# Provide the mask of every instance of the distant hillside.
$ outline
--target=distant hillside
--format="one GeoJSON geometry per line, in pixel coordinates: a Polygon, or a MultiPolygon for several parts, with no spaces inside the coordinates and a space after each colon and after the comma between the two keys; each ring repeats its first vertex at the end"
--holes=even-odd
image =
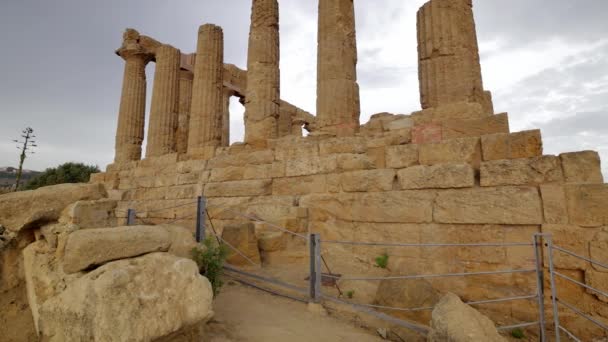
{"type": "MultiPolygon", "coordinates": [[[[0,167],[0,187],[9,187],[14,185],[16,178],[17,172],[17,168],[11,167],[0,167]]],[[[22,184],[24,184],[41,173],[41,172],[29,170],[23,170],[22,177],[22,184]]]]}

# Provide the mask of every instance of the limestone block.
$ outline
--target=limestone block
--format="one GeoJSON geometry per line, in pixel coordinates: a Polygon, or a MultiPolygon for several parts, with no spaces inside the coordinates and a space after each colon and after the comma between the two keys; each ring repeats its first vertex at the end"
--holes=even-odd
{"type": "Polygon", "coordinates": [[[365,153],[366,149],[366,144],[365,140],[361,137],[343,137],[341,138],[335,138],[324,140],[319,143],[320,155],[322,156],[332,154],[343,153],[347,153],[356,154],[365,153]]]}
{"type": "Polygon", "coordinates": [[[541,156],[543,148],[541,134],[540,130],[531,130],[507,134],[494,134],[481,137],[482,141],[483,160],[487,161],[490,160],[528,158],[541,156]]]}
{"type": "Polygon", "coordinates": [[[202,186],[198,184],[194,184],[190,185],[176,186],[167,188],[165,194],[163,198],[168,200],[181,199],[194,199],[201,195],[202,195],[202,186]]]}
{"type": "Polygon", "coordinates": [[[272,178],[272,164],[259,164],[261,165],[242,166],[244,167],[236,166],[231,166],[224,168],[220,168],[212,169],[211,172],[209,182],[217,182],[241,180],[257,179],[272,178]]]}
{"type": "Polygon", "coordinates": [[[584,151],[580,152],[566,153],[560,155],[565,177],[567,183],[597,183],[601,184],[604,182],[601,170],[601,164],[599,154],[594,151],[584,151]]]}
{"type": "MultiPolygon", "coordinates": [[[[385,280],[381,281],[375,294],[374,304],[390,307],[405,308],[433,307],[438,303],[441,298],[440,294],[426,279],[415,279],[406,283],[397,281],[385,280]]],[[[413,312],[401,311],[397,312],[386,310],[389,315],[410,321],[415,321],[426,325],[429,321],[431,317],[431,312],[413,312]]]]}
{"type": "Polygon", "coordinates": [[[161,227],[139,226],[130,226],[126,227],[91,229],[77,231],[69,235],[66,243],[63,261],[63,265],[65,273],[73,273],[81,271],[93,266],[97,266],[102,265],[110,261],[132,257],[148,253],[168,250],[171,242],[170,236],[165,228],[161,227]]]}
{"type": "Polygon", "coordinates": [[[406,168],[398,171],[398,178],[401,189],[409,189],[444,188],[460,188],[473,187],[475,184],[475,173],[473,168],[468,164],[437,164],[439,165],[427,166],[423,165],[406,168]]]}
{"type": "Polygon", "coordinates": [[[197,247],[198,244],[195,239],[194,235],[192,231],[183,227],[176,225],[161,225],[169,234],[170,246],[168,253],[181,258],[192,259],[192,250],[197,247]]]}
{"type": "Polygon", "coordinates": [[[153,180],[153,187],[167,187],[186,184],[193,183],[195,182],[194,178],[201,173],[187,173],[185,174],[169,174],[161,175],[152,178],[153,180]]]}
{"type": "Polygon", "coordinates": [[[555,224],[566,224],[569,222],[568,213],[566,202],[566,195],[563,186],[555,184],[544,184],[540,186],[541,195],[543,203],[544,218],[546,223],[555,224]]]}
{"type": "Polygon", "coordinates": [[[365,170],[374,168],[374,163],[367,154],[341,154],[337,156],[338,168],[343,171],[358,170],[365,170]]]}
{"type": "Polygon", "coordinates": [[[508,159],[482,162],[480,170],[480,180],[481,186],[520,185],[562,182],[564,178],[559,157],[551,156],[543,156],[527,159],[508,159]]]}
{"type": "Polygon", "coordinates": [[[451,341],[456,342],[484,341],[491,342],[505,342],[508,340],[499,334],[493,322],[487,317],[462,302],[459,297],[452,293],[447,293],[437,304],[432,312],[431,329],[428,339],[429,342],[451,341]]]}
{"type": "Polygon", "coordinates": [[[541,200],[537,189],[533,187],[498,187],[494,188],[481,188],[441,191],[435,201],[434,212],[434,221],[442,223],[507,224],[541,224],[543,219],[541,200]]]}
{"type": "Polygon", "coordinates": [[[248,180],[244,181],[235,181],[216,183],[209,183],[205,185],[204,192],[204,196],[209,197],[230,197],[253,196],[257,196],[270,195],[272,191],[272,180],[248,180]]]}
{"type": "Polygon", "coordinates": [[[102,184],[62,184],[42,188],[30,191],[24,191],[6,194],[0,197],[0,222],[7,230],[15,232],[25,228],[35,228],[38,222],[49,222],[58,220],[62,211],[69,205],[80,200],[97,200],[106,197],[106,192],[102,184]]]}
{"type": "Polygon", "coordinates": [[[202,171],[206,169],[207,163],[206,161],[200,160],[189,160],[185,161],[181,161],[177,163],[176,164],[176,169],[177,173],[188,173],[202,171]]]}
{"type": "Polygon", "coordinates": [[[276,160],[283,161],[293,159],[297,159],[306,156],[319,156],[319,142],[312,140],[302,140],[298,139],[295,143],[290,142],[286,142],[279,144],[275,147],[276,160]]]}
{"type": "MultiPolygon", "coordinates": [[[[386,164],[386,148],[384,147],[369,147],[367,151],[367,155],[372,162],[375,167],[376,168],[380,168],[391,167],[386,164]]],[[[416,155],[416,159],[417,161],[417,157],[416,155]]]]}
{"type": "Polygon", "coordinates": [[[404,117],[398,118],[387,123],[383,125],[385,130],[388,131],[392,131],[411,128],[414,126],[414,122],[412,118],[406,116],[404,117]]]}
{"type": "Polygon", "coordinates": [[[116,225],[116,219],[114,215],[114,211],[118,203],[114,200],[106,199],[101,200],[89,201],[79,201],[72,204],[65,209],[59,219],[59,223],[78,225],[81,229],[92,228],[112,227],[116,225]]]}
{"type": "Polygon", "coordinates": [[[426,123],[415,126],[412,130],[412,143],[416,144],[431,143],[436,143],[440,142],[443,138],[442,129],[442,125],[435,123],[426,123]]]}
{"type": "Polygon", "coordinates": [[[393,183],[395,179],[395,171],[391,169],[382,169],[380,170],[368,170],[347,172],[340,174],[340,182],[342,190],[346,192],[388,191],[393,189],[393,183]]]}
{"type": "Polygon", "coordinates": [[[222,239],[231,245],[235,249],[241,253],[237,252],[231,248],[227,263],[232,265],[241,266],[254,266],[250,263],[252,262],[260,266],[261,262],[258,246],[258,241],[255,232],[254,225],[251,223],[244,223],[246,224],[230,225],[224,227],[222,234],[222,239]],[[249,260],[245,259],[244,254],[249,260]]]}
{"type": "Polygon", "coordinates": [[[419,156],[418,145],[413,145],[406,145],[390,146],[386,147],[386,166],[389,168],[403,168],[412,166],[418,164],[419,156]]]}
{"type": "Polygon", "coordinates": [[[274,179],[272,186],[272,195],[299,195],[313,193],[322,193],[327,192],[327,186],[326,175],[312,175],[310,176],[305,176],[282,178],[274,179]]]}
{"type": "Polygon", "coordinates": [[[585,184],[581,185],[568,185],[565,187],[566,191],[567,204],[570,223],[585,227],[595,227],[608,225],[608,184],[585,184]]]}
{"type": "Polygon", "coordinates": [[[331,156],[317,157],[304,157],[297,159],[286,161],[286,175],[287,177],[327,173],[337,171],[337,155],[329,155],[331,156]]]}
{"type": "MultiPolygon", "coordinates": [[[[589,241],[591,241],[597,232],[595,229],[582,228],[572,225],[564,225],[546,224],[542,226],[542,233],[552,234],[553,244],[587,258],[590,257],[589,241]]],[[[564,269],[579,269],[584,270],[590,267],[588,262],[554,250],[553,255],[553,262],[556,267],[564,269]]],[[[548,256],[547,251],[544,251],[545,255],[545,265],[548,265],[548,256]]]]}
{"type": "Polygon", "coordinates": [[[232,166],[243,166],[265,164],[274,163],[274,156],[273,151],[269,150],[259,150],[250,152],[235,154],[230,154],[218,156],[208,161],[208,168],[210,169],[227,167],[232,166]]]}
{"type": "Polygon", "coordinates": [[[431,165],[443,163],[467,163],[471,164],[475,167],[479,166],[481,155],[480,142],[479,138],[465,138],[463,139],[456,139],[434,144],[423,144],[419,146],[419,156],[420,164],[425,165],[431,165]]]}
{"type": "Polygon", "coordinates": [[[432,191],[390,191],[388,192],[364,193],[318,194],[304,195],[300,200],[300,206],[308,208],[311,220],[325,221],[333,218],[348,221],[388,223],[417,223],[432,222],[432,207],[436,193],[432,191]]]}
{"type": "Polygon", "coordinates": [[[478,119],[472,120],[447,120],[442,122],[442,135],[443,139],[451,139],[469,137],[477,137],[485,135],[500,133],[509,133],[509,128],[508,113],[502,113],[478,119]]]}
{"type": "MultiPolygon", "coordinates": [[[[585,271],[585,282],[587,285],[604,292],[604,293],[608,293],[608,273],[604,273],[589,269],[585,271]]],[[[608,297],[601,295],[596,292],[586,288],[587,293],[596,296],[600,301],[604,303],[608,303],[608,297]]]]}
{"type": "Polygon", "coordinates": [[[263,232],[258,238],[258,243],[260,251],[269,252],[274,252],[278,251],[283,250],[287,247],[287,241],[284,232],[263,232]]]}
{"type": "Polygon", "coordinates": [[[437,123],[452,120],[476,120],[488,117],[488,113],[485,112],[481,104],[472,102],[455,102],[447,104],[443,104],[431,108],[423,109],[422,111],[414,112],[411,116],[415,125],[418,125],[428,123],[437,123]]]}
{"type": "Polygon", "coordinates": [[[199,274],[198,266],[193,261],[176,257],[166,253],[154,253],[133,259],[116,261],[103,266],[75,281],[61,294],[48,300],[40,308],[40,318],[43,340],[54,341],[117,341],[121,340],[142,341],[157,340],[196,325],[202,325],[213,316],[212,305],[213,294],[209,281],[199,274]],[[162,319],[166,315],[170,320],[162,319]]]}
{"type": "MultiPolygon", "coordinates": [[[[606,264],[606,261],[608,261],[608,230],[604,229],[603,231],[597,232],[595,236],[589,242],[589,251],[591,259],[606,264]]],[[[596,271],[608,273],[608,269],[598,265],[593,264],[591,265],[596,271]]]]}

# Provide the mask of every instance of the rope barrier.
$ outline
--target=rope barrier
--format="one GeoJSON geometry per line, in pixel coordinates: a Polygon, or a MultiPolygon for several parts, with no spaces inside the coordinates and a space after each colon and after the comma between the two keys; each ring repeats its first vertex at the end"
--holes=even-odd
{"type": "Polygon", "coordinates": [[[387,276],[389,277],[344,277],[332,275],[324,275],[324,276],[336,279],[355,281],[368,281],[366,280],[375,281],[388,280],[411,279],[436,278],[445,277],[475,276],[480,275],[508,274],[521,273],[529,273],[536,272],[536,270],[506,270],[502,271],[494,271],[478,272],[456,273],[437,274],[421,275],[387,276]]]}

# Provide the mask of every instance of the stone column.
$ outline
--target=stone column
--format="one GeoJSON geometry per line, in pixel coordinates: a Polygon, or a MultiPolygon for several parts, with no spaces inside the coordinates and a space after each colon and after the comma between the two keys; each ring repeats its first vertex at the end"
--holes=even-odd
{"type": "Polygon", "coordinates": [[[139,34],[136,30],[129,29],[124,34],[122,47],[116,53],[126,61],[124,72],[122,92],[120,104],[116,136],[115,145],[115,163],[119,163],[138,160],[141,158],[141,150],[144,136],[146,93],[146,80],[145,67],[152,57],[145,53],[138,43],[139,38],[139,34]]]}
{"type": "Polygon", "coordinates": [[[360,104],[356,69],[357,57],[354,5],[353,0],[319,0],[317,80],[317,123],[320,131],[334,135],[343,136],[353,135],[359,128],[360,104]]]}
{"type": "Polygon", "coordinates": [[[178,153],[187,153],[188,137],[192,93],[193,73],[182,69],[179,73],[179,91],[178,114],[178,124],[176,136],[176,148],[178,153]]]}
{"type": "Polygon", "coordinates": [[[417,15],[420,96],[422,109],[460,102],[469,102],[480,103],[488,114],[493,114],[491,94],[483,89],[481,70],[476,31],[472,8],[472,0],[431,0],[420,8],[417,15]]]}
{"type": "Polygon", "coordinates": [[[251,144],[264,144],[266,140],[276,138],[278,130],[277,123],[279,116],[280,86],[280,70],[279,63],[280,59],[279,24],[279,8],[277,0],[253,0],[248,52],[248,59],[247,86],[245,102],[245,142],[251,144]]]}
{"type": "Polygon", "coordinates": [[[169,45],[162,45],[156,51],[156,65],[152,99],[148,131],[148,136],[146,152],[146,157],[155,157],[176,152],[176,135],[178,121],[179,79],[180,64],[181,54],[179,50],[169,45]]]}
{"type": "Polygon", "coordinates": [[[221,27],[209,24],[199,27],[197,50],[194,73],[189,135],[188,136],[188,153],[198,158],[207,159],[212,158],[216,148],[221,145],[222,125],[222,120],[224,108],[223,81],[223,32],[221,27]]]}
{"type": "Polygon", "coordinates": [[[235,95],[233,90],[228,89],[224,89],[224,98],[223,96],[224,102],[223,101],[224,107],[222,119],[222,127],[221,146],[226,147],[230,146],[230,101],[231,97],[235,95]]]}

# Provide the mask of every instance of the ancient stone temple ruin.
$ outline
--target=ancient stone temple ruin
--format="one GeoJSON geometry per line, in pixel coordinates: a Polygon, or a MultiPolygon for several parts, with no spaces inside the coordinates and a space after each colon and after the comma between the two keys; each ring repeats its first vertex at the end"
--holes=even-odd
{"type": "MultiPolygon", "coordinates": [[[[224,60],[223,28],[208,23],[199,27],[197,51],[190,54],[128,28],[117,54],[124,59],[125,65],[113,163],[102,173],[93,175],[90,182],[104,187],[107,193],[106,208],[118,225],[126,225],[128,209],[134,210],[140,223],[153,224],[176,223],[193,231],[197,217],[192,202],[199,196],[206,198],[208,214],[207,225],[221,235],[225,227],[254,220],[263,268],[302,282],[304,278],[294,270],[308,270],[307,242],[269,228],[268,222],[300,234],[319,233],[323,239],[366,242],[437,243],[531,243],[535,233],[553,233],[553,241],[586,258],[605,261],[608,257],[608,185],[604,184],[598,153],[587,151],[544,156],[540,130],[510,132],[508,113],[495,113],[490,92],[483,87],[472,0],[429,0],[417,14],[420,99],[421,109],[408,114],[378,113],[362,125],[357,76],[357,46],[353,0],[319,0],[317,106],[315,115],[281,99],[278,0],[253,0],[246,71],[224,60]],[[245,107],[245,142],[229,145],[229,99],[235,95],[245,107]],[[146,64],[156,62],[147,138],[144,134],[146,111],[146,64]],[[145,137],[146,155],[141,156],[145,137]]],[[[529,247],[383,249],[324,243],[323,252],[332,270],[342,274],[400,275],[405,274],[460,273],[529,268],[536,263],[529,247]],[[374,267],[374,258],[383,253],[390,255],[389,268],[374,267]]],[[[438,293],[452,292],[469,301],[483,301],[502,296],[515,297],[536,292],[536,277],[520,273],[402,283],[338,280],[341,289],[352,289],[359,304],[429,306],[438,293]]],[[[482,311],[494,321],[506,325],[539,320],[535,302],[526,300],[487,305],[482,311]]],[[[594,264],[556,255],[555,269],[580,283],[607,288],[608,273],[594,264]]],[[[601,322],[608,321],[606,298],[558,280],[561,296],[601,322]]],[[[584,324],[576,314],[560,306],[560,321],[581,338],[604,336],[597,326],[584,324]]],[[[396,316],[427,324],[428,313],[388,312],[396,316]]],[[[545,296],[550,317],[550,298],[545,296]]]]}

